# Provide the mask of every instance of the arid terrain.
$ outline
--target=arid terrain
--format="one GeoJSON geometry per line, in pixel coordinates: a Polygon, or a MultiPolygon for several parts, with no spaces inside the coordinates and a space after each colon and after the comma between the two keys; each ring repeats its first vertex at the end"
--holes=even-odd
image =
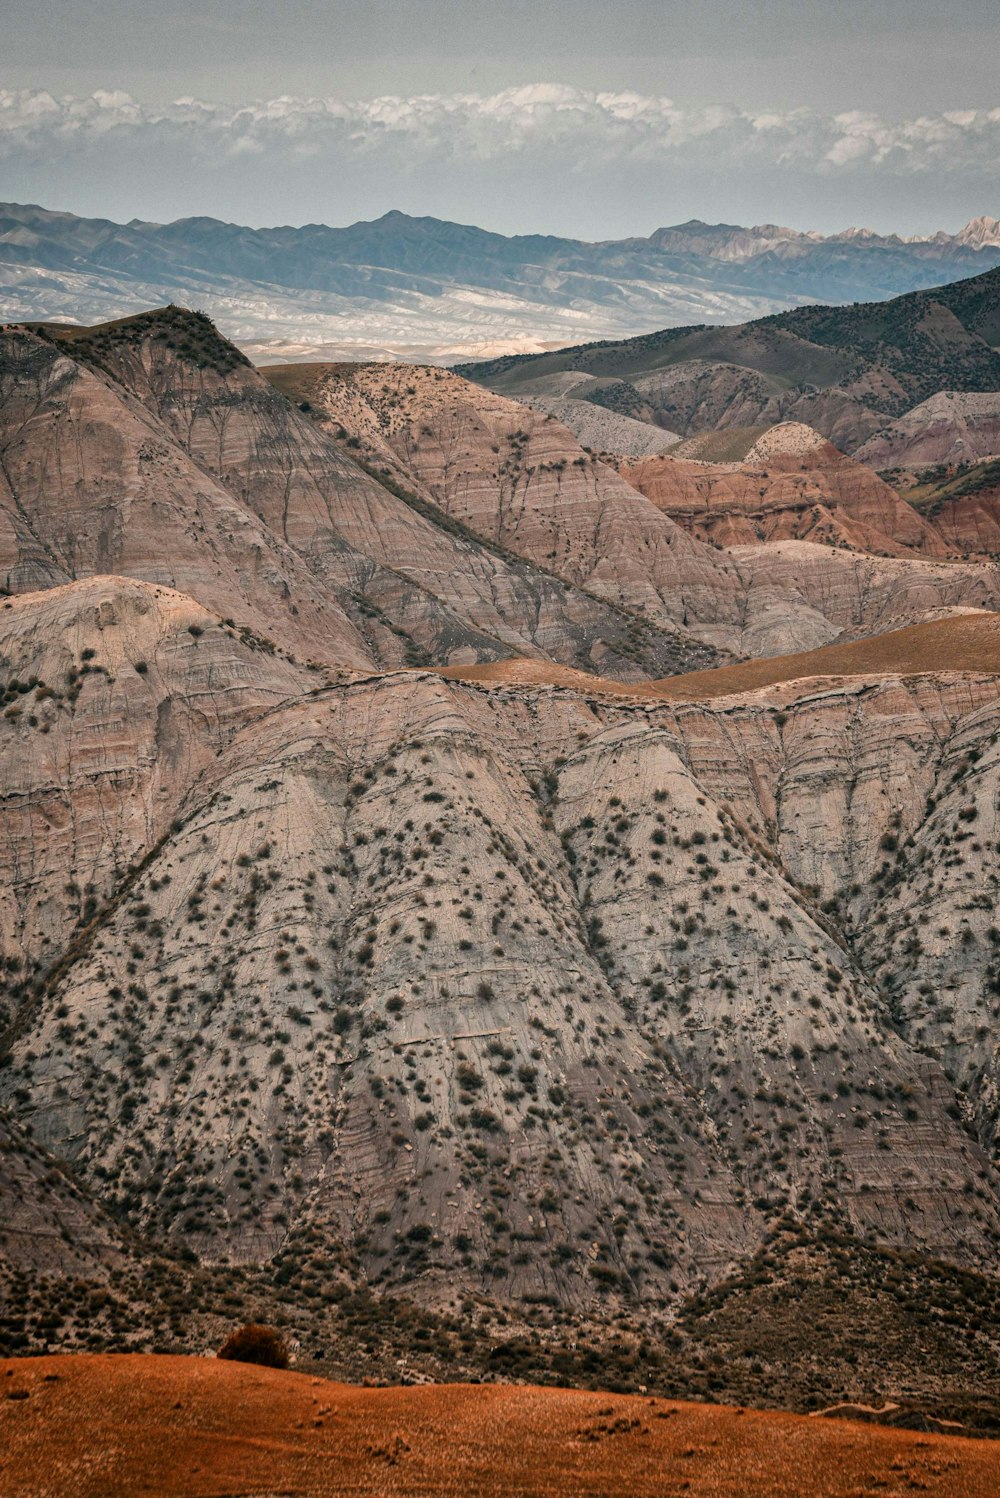
{"type": "MultiPolygon", "coordinates": [[[[881,301],[844,307],[808,306],[727,328],[700,325],[670,328],[643,336],[459,366],[460,372],[506,395],[575,396],[688,436],[704,432],[793,421],[811,426],[850,455],[925,402],[946,393],[995,395],[1000,383],[1000,275],[992,269],[977,277],[881,301]]],[[[911,444],[916,431],[903,425],[911,444]]]]}
{"type": "Polygon", "coordinates": [[[144,1494],[198,1498],[278,1493],[314,1498],[350,1493],[421,1498],[561,1498],[570,1493],[602,1498],[854,1498],[861,1493],[900,1498],[918,1491],[944,1498],[993,1498],[1000,1480],[1000,1447],[943,1435],[894,1430],[848,1418],[815,1418],[684,1403],[658,1397],[624,1397],[517,1386],[366,1389],[285,1372],[198,1359],[89,1356],[0,1362],[0,1494],[7,1498],[132,1498],[144,1494]]]}
{"type": "MultiPolygon", "coordinates": [[[[657,449],[651,413],[598,421],[599,452],[549,411],[449,370],[411,365],[293,364],[258,371],[199,314],[172,306],[91,329],[51,324],[0,329],[0,1352],[210,1354],[234,1323],[264,1318],[291,1339],[301,1373],[356,1382],[522,1381],[549,1391],[467,1390],[472,1466],[475,1404],[568,1444],[539,1457],[540,1493],[592,1462],[597,1491],[663,1492],[662,1461],[688,1492],[738,1491],[718,1461],[673,1474],[685,1448],[730,1452],[746,1422],[775,1453],[812,1452],[854,1493],[876,1469],[890,1483],[980,1481],[990,1457],[932,1471],[914,1437],[831,1423],[683,1410],[647,1436],[616,1429],[576,1451],[590,1406],[556,1385],[650,1396],[813,1412],[848,1400],[929,1432],[1000,1432],[1000,1073],[995,1031],[1000,1010],[1000,567],[968,504],[987,516],[989,459],[880,473],[793,412],[702,428],[690,417],[657,449]]],[[[840,369],[852,337],[851,390],[890,371],[899,390],[868,415],[929,401],[931,376],[988,379],[992,278],[942,292],[962,324],[926,380],[913,362],[944,315],[930,292],[891,308],[877,358],[856,353],[871,309],[809,309],[773,337],[840,369]]],[[[433,1443],[440,1394],[337,1390],[372,1445],[433,1443]]],[[[444,1489],[409,1457],[372,1468],[373,1491],[477,1491],[475,1474],[444,1489]]],[[[18,1419],[118,1363],[84,1363],[0,1411],[18,1419]]],[[[309,1476],[332,1432],[307,1423],[279,1446],[309,1476]]],[[[218,1384],[273,1375],[148,1361],[151,1432],[160,1366],[218,1384]]],[[[83,1383],[92,1417],[106,1396],[83,1383]]]]}

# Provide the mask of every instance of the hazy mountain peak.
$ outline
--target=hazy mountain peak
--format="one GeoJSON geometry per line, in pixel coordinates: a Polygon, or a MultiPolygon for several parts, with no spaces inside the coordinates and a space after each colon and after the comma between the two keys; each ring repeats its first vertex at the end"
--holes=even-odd
{"type": "Polygon", "coordinates": [[[957,242],[978,247],[1000,245],[1000,219],[982,215],[969,221],[955,236],[957,242]]]}
{"type": "Polygon", "coordinates": [[[855,228],[834,237],[765,222],[752,227],[693,219],[640,236],[594,243],[542,234],[507,235],[393,208],[379,218],[341,227],[316,224],[251,229],[202,215],[162,225],[134,220],[121,225],[26,205],[0,204],[0,319],[100,322],[153,305],[173,302],[204,307],[233,339],[262,358],[436,358],[489,357],[643,333],[654,327],[736,323],[803,304],[875,301],[991,267],[1000,261],[1000,234],[993,219],[974,220],[960,235],[908,241],[855,228]]]}

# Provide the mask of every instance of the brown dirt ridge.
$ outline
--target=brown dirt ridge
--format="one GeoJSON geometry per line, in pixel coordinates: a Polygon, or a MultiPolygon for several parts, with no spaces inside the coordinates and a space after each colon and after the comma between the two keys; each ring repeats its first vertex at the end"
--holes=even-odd
{"type": "Polygon", "coordinates": [[[1000,1485],[1000,1449],[995,1444],[872,1426],[851,1420],[812,1418],[666,1400],[509,1385],[430,1385],[417,1388],[358,1388],[298,1374],[208,1359],[146,1355],[84,1355],[0,1362],[0,1495],[4,1498],[222,1498],[226,1495],[279,1494],[284,1498],[345,1494],[441,1495],[448,1498],[546,1498],[570,1494],[600,1498],[839,1498],[876,1492],[890,1498],[918,1491],[943,1498],[992,1498],[1000,1485]]]}
{"type": "Polygon", "coordinates": [[[812,651],[740,662],[732,665],[640,683],[622,683],[551,663],[518,658],[475,665],[446,667],[438,673],[448,678],[507,687],[553,686],[617,696],[678,701],[697,701],[739,694],[790,682],[835,677],[938,674],[1000,675],[1000,613],[970,612],[927,621],[874,637],[826,646],[812,651]]]}
{"type": "Polygon", "coordinates": [[[700,700],[744,692],[801,679],[820,677],[909,675],[962,673],[990,675],[1000,673],[1000,613],[968,613],[919,623],[882,635],[786,656],[746,661],[735,665],[672,677],[653,684],[658,693],[673,700],[700,700]]]}

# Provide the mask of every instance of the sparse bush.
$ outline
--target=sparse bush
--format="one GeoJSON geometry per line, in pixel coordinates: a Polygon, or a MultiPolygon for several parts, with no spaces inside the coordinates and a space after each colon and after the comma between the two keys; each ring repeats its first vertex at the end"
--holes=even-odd
{"type": "Polygon", "coordinates": [[[289,1364],[289,1354],[286,1344],[278,1332],[267,1326],[253,1323],[244,1326],[231,1333],[216,1355],[220,1359],[237,1361],[286,1370],[289,1364]]]}

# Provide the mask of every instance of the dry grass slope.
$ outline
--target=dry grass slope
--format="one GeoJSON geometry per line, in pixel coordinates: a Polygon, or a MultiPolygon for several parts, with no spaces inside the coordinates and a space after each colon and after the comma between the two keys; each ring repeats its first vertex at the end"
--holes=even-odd
{"type": "Polygon", "coordinates": [[[912,625],[890,633],[800,653],[741,662],[730,666],[672,676],[656,681],[627,684],[550,663],[518,658],[477,665],[448,667],[438,673],[448,678],[487,685],[516,687],[533,686],[564,687],[584,693],[652,700],[700,701],[749,692],[790,682],[842,677],[970,673],[978,675],[1000,674],[1000,613],[969,613],[912,625]]]}
{"type": "Polygon", "coordinates": [[[910,626],[894,632],[844,644],[834,644],[813,651],[745,662],[732,666],[673,677],[652,684],[660,695],[676,701],[699,700],[746,692],[804,678],[848,676],[876,676],[945,673],[1000,674],[1000,614],[978,613],[943,618],[910,626]]]}
{"type": "Polygon", "coordinates": [[[44,1357],[0,1365],[0,1496],[8,1498],[123,1498],[140,1493],[166,1495],[296,1494],[297,1498],[350,1493],[490,1498],[585,1494],[592,1498],[666,1498],[683,1494],[714,1498],[840,1498],[876,1491],[891,1498],[917,1491],[942,1498],[992,1498],[1000,1483],[1000,1448],[991,1443],[891,1430],[845,1420],[762,1413],[670,1401],[513,1386],[440,1386],[364,1389],[246,1365],[173,1357],[44,1357]]]}

